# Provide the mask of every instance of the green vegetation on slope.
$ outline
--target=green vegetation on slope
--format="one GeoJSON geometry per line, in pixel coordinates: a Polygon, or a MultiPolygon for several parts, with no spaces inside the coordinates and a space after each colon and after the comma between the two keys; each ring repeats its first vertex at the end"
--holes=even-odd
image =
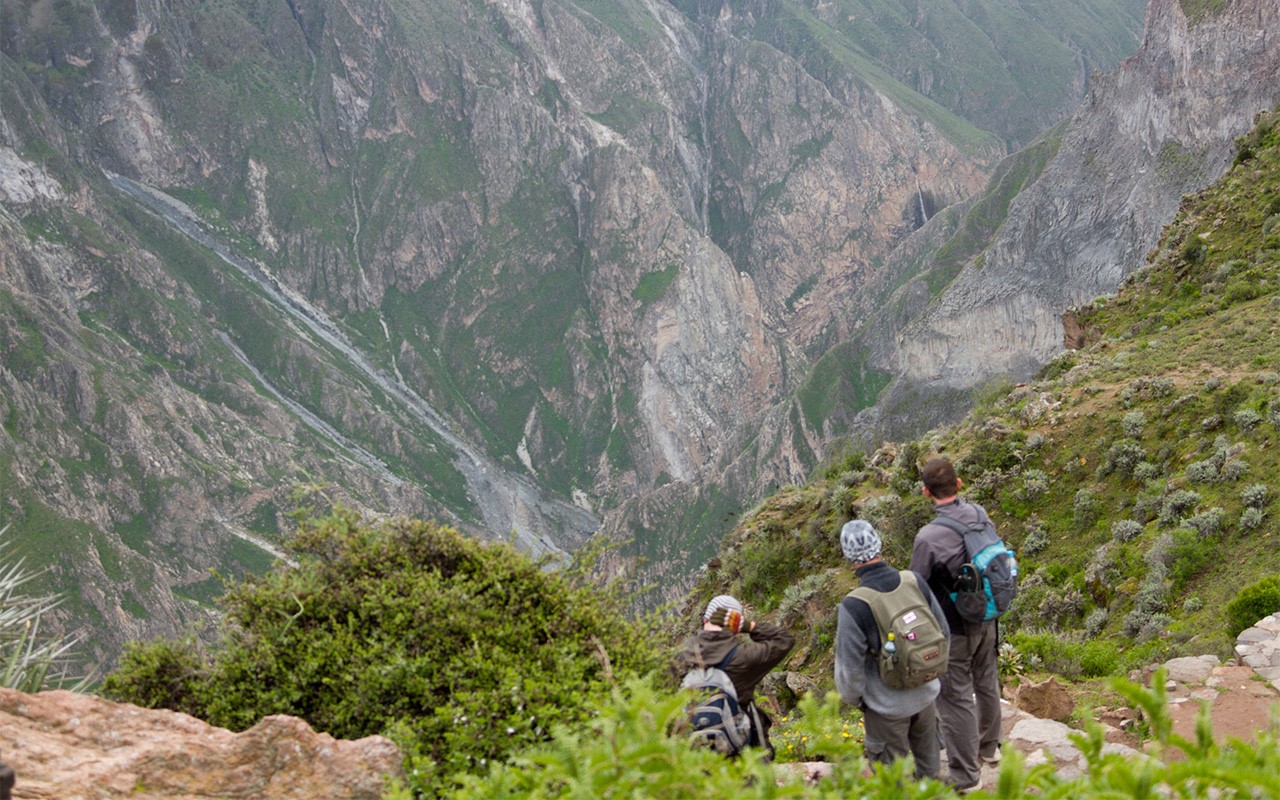
{"type": "MultiPolygon", "coordinates": [[[[1280,321],[1280,137],[1273,114],[1242,142],[1235,166],[1218,184],[1187,200],[1145,268],[1134,274],[1114,299],[1100,299],[1077,315],[1092,345],[1048,364],[1038,380],[1005,393],[987,392],[964,422],[911,441],[837,459],[808,486],[788,488],[761,504],[723,543],[718,569],[703,573],[690,601],[721,591],[739,592],[761,612],[778,611],[809,638],[791,667],[820,672],[829,665],[833,607],[853,580],[836,547],[835,531],[850,517],[867,518],[883,530],[890,559],[905,566],[914,532],[932,513],[918,495],[918,465],[937,452],[955,459],[969,497],[986,505],[1023,566],[1022,593],[1002,628],[1033,665],[1071,676],[1104,674],[1184,653],[1230,654],[1233,642],[1227,609],[1241,591],[1280,571],[1275,476],[1280,469],[1280,321]]],[[[1272,595],[1264,586],[1250,591],[1265,606],[1272,595]]]]}
{"type": "Polygon", "coordinates": [[[484,764],[544,738],[554,727],[583,719],[586,702],[600,694],[612,680],[644,673],[658,667],[658,652],[643,625],[625,620],[606,594],[575,587],[571,574],[552,572],[506,545],[485,545],[436,524],[399,520],[374,527],[340,509],[331,516],[303,521],[294,540],[302,564],[234,585],[221,602],[227,612],[222,643],[204,656],[190,643],[164,641],[133,647],[103,686],[104,694],[141,705],[179,709],[235,730],[247,729],[268,713],[299,715],[318,729],[346,739],[384,732],[399,741],[417,772],[413,783],[422,791],[439,789],[457,773],[482,770],[484,764]]]}

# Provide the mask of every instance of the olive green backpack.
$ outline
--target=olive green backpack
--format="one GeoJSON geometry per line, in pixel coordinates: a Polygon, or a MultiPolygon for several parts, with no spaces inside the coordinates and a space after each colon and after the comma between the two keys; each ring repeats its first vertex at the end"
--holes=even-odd
{"type": "Polygon", "coordinates": [[[949,640],[919,586],[915,574],[909,571],[900,571],[900,582],[897,588],[886,593],[862,586],[855,588],[849,595],[868,603],[880,632],[879,655],[880,678],[886,686],[893,689],[913,689],[939,676],[946,671],[949,652],[949,640]],[[888,645],[889,633],[893,634],[892,645],[888,645]]]}

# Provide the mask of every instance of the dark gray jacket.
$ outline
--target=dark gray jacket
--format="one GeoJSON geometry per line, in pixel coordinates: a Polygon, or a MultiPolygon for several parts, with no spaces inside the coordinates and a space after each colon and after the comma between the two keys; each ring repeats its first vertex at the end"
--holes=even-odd
{"type": "MultiPolygon", "coordinates": [[[[953,634],[972,635],[983,623],[968,623],[960,617],[950,596],[955,587],[955,579],[966,558],[963,536],[951,528],[931,522],[920,529],[915,539],[912,558],[909,569],[925,579],[942,608],[947,622],[953,634]]],[[[988,519],[987,513],[980,505],[958,498],[935,507],[936,513],[966,525],[971,525],[988,519]]]]}

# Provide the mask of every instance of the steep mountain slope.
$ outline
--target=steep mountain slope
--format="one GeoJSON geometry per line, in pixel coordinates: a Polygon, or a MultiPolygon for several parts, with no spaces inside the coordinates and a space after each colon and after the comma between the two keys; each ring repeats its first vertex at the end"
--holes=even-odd
{"type": "Polygon", "coordinates": [[[894,302],[913,319],[892,342],[882,341],[871,363],[902,378],[892,394],[902,399],[946,389],[967,390],[998,374],[1024,378],[1062,348],[1065,334],[1062,311],[1113,290],[1155,243],[1158,229],[1173,217],[1179,198],[1221,175],[1231,162],[1235,138],[1249,129],[1258,113],[1280,104],[1280,5],[1262,0],[1241,0],[1213,5],[1157,0],[1151,4],[1143,47],[1115,73],[1098,80],[1075,116],[1024,154],[1016,183],[997,177],[980,200],[935,222],[949,228],[943,245],[920,266],[924,275],[903,288],[894,302]],[[1188,16],[1184,9],[1215,9],[1188,16]]]}
{"type": "MultiPolygon", "coordinates": [[[[913,61],[904,54],[883,65],[846,31],[861,5],[823,22],[832,4],[741,2],[390,0],[304,4],[241,0],[106,3],[5,0],[0,6],[0,213],[3,296],[3,514],[27,555],[50,570],[47,586],[75,592],[63,618],[91,629],[104,659],[126,638],[202,615],[221,571],[262,568],[299,482],[369,511],[438,515],[480,535],[515,535],[530,550],[572,550],[594,527],[629,535],[677,574],[722,527],[720,513],[777,471],[774,464],[723,480],[723,463],[753,436],[756,417],[790,395],[814,355],[842,334],[844,309],[825,298],[858,292],[922,217],[977,190],[1007,137],[1026,126],[1026,108],[1006,116],[973,98],[981,79],[903,83],[913,61]]],[[[1088,64],[1124,56],[1129,3],[1075,3],[1064,9],[1105,9],[1100,15],[1063,13],[1060,40],[1094,55],[1022,95],[1048,120],[1064,114],[1088,64]]],[[[922,43],[922,14],[878,20],[876,30],[922,43]]],[[[956,44],[994,64],[1007,52],[969,27],[956,44]]],[[[1051,23],[1013,15],[1041,36],[1051,23]]]]}
{"type": "MultiPolygon", "coordinates": [[[[779,609],[784,619],[806,633],[804,650],[791,667],[827,679],[837,603],[854,581],[840,555],[837,531],[847,518],[868,518],[885,534],[887,555],[898,565],[908,564],[914,533],[933,513],[918,489],[918,466],[938,452],[954,458],[968,497],[984,504],[1018,557],[1022,575],[1020,596],[1000,627],[1027,660],[1071,677],[1105,675],[1179,655],[1213,652],[1227,658],[1240,627],[1230,604],[1253,584],[1280,571],[1275,488],[1267,482],[1280,466],[1275,445],[1280,433],[1280,335],[1275,312],[1280,303],[1280,112],[1272,112],[1241,142],[1233,165],[1219,182],[1186,200],[1142,267],[1134,270],[1116,296],[1098,299],[1076,312],[1087,346],[1053,360],[1037,379],[989,399],[957,425],[936,429],[915,440],[886,445],[869,456],[857,453],[834,461],[817,481],[773,495],[735,530],[687,602],[691,608],[722,590],[735,593],[763,612],[779,609]]],[[[1264,606],[1245,625],[1269,612],[1264,606]]]]}

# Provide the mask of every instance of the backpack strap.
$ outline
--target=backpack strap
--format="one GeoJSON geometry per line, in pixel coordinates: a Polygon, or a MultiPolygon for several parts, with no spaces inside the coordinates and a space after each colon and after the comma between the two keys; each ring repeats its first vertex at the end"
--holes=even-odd
{"type": "Polygon", "coordinates": [[[721,661],[713,665],[711,667],[723,670],[726,665],[728,665],[735,655],[738,648],[736,644],[726,655],[721,661]]]}
{"type": "Polygon", "coordinates": [[[940,524],[950,529],[959,534],[963,537],[969,530],[968,526],[940,514],[933,519],[931,524],[940,524]]]}

